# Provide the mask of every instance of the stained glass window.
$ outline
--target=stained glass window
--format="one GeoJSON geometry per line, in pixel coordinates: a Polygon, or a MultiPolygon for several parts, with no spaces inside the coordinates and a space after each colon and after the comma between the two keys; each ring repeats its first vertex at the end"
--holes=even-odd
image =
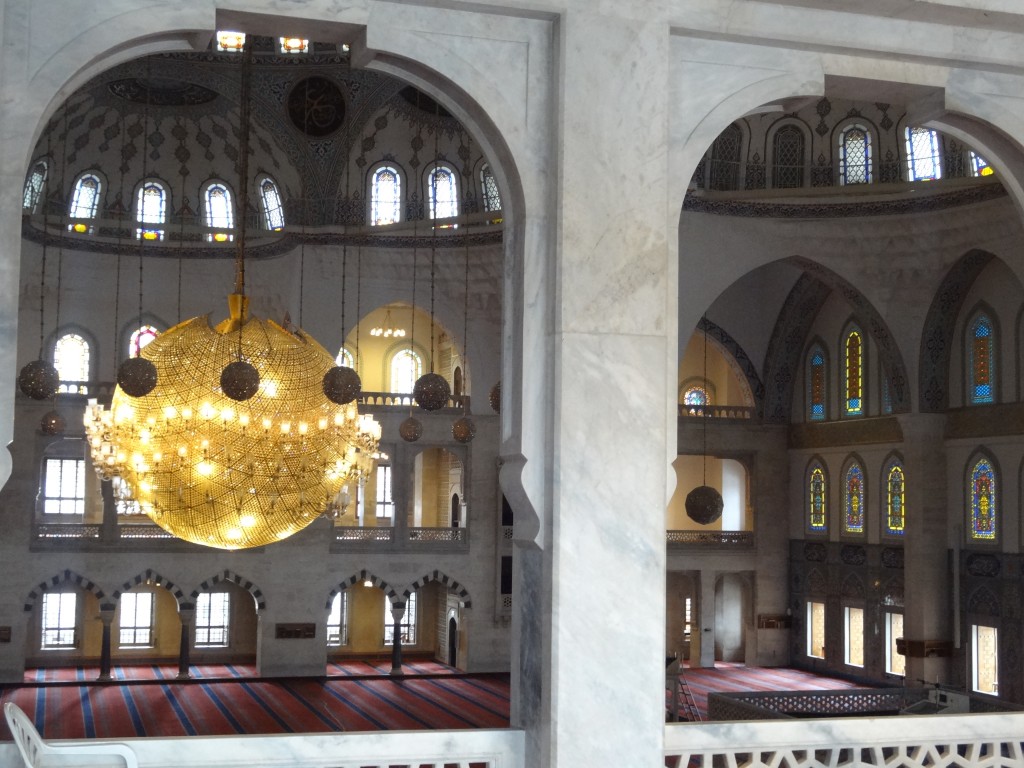
{"type": "Polygon", "coordinates": [[[394,167],[385,166],[376,170],[372,176],[371,189],[371,225],[384,225],[396,223],[400,220],[401,194],[401,180],[398,172],[394,167]]]}
{"type": "Polygon", "coordinates": [[[844,490],[844,532],[855,534],[861,534],[865,531],[864,486],[864,474],[860,465],[854,461],[846,471],[844,490]]]}
{"type": "Polygon", "coordinates": [[[994,169],[978,154],[972,151],[970,153],[971,165],[971,171],[973,176],[988,176],[994,174],[994,169]]]}
{"type": "Polygon", "coordinates": [[[859,331],[854,330],[847,335],[845,345],[845,411],[848,416],[863,415],[862,383],[863,379],[863,361],[862,338],[859,331]]]}
{"type": "MultiPolygon", "coordinates": [[[[233,205],[230,191],[225,185],[219,182],[214,182],[207,186],[205,192],[205,212],[206,226],[212,229],[223,230],[233,229],[234,223],[233,205]]],[[[218,231],[209,233],[206,238],[212,242],[227,242],[233,240],[233,236],[230,232],[218,231]]]]}
{"type": "Polygon", "coordinates": [[[500,211],[502,207],[500,195],[496,179],[489,165],[485,164],[481,170],[481,184],[483,195],[483,207],[486,212],[500,211]]]}
{"type": "Polygon", "coordinates": [[[159,332],[153,325],[143,325],[131,333],[129,344],[129,357],[138,357],[141,350],[154,339],[155,339],[159,332]]]}
{"type": "Polygon", "coordinates": [[[285,226],[284,213],[281,198],[276,183],[268,177],[262,180],[259,186],[265,226],[268,230],[280,230],[285,226]]]}
{"type": "Polygon", "coordinates": [[[886,477],[886,513],[884,523],[884,530],[886,534],[896,536],[904,536],[905,526],[905,482],[903,469],[899,461],[893,461],[889,466],[886,477]]]}
{"type": "Polygon", "coordinates": [[[906,154],[908,166],[908,181],[917,181],[938,179],[942,177],[940,158],[939,138],[937,132],[929,129],[918,127],[907,127],[905,132],[906,148],[906,154]]]}
{"type": "Polygon", "coordinates": [[[824,354],[820,348],[814,348],[809,355],[807,370],[807,388],[808,418],[815,421],[824,420],[826,415],[825,394],[826,390],[825,383],[826,366],[824,354]]]}
{"type": "Polygon", "coordinates": [[[842,185],[871,183],[871,154],[870,133],[863,127],[859,125],[851,125],[842,132],[840,141],[839,180],[842,185]]]}
{"type": "Polygon", "coordinates": [[[81,335],[74,333],[68,333],[61,336],[57,341],[54,347],[54,365],[58,371],[60,383],[59,392],[87,394],[87,383],[90,378],[90,345],[81,335]]]}
{"type": "Polygon", "coordinates": [[[773,141],[773,185],[777,188],[798,188],[804,186],[804,177],[805,159],[804,155],[805,139],[803,132],[797,127],[792,124],[781,128],[776,132],[773,141]]]}
{"type": "Polygon", "coordinates": [[[812,468],[809,476],[808,493],[808,527],[810,531],[820,533],[827,531],[827,520],[826,479],[823,469],[819,464],[812,468]]]}
{"type": "Polygon", "coordinates": [[[742,132],[739,126],[734,123],[729,126],[716,138],[711,151],[709,180],[708,188],[712,190],[739,190],[739,184],[742,138],[742,132]]]}
{"type": "Polygon", "coordinates": [[[34,213],[41,198],[47,174],[47,163],[41,159],[35,163],[26,181],[23,193],[23,208],[30,213],[34,213]]]}
{"type": "Polygon", "coordinates": [[[975,404],[990,403],[994,402],[994,328],[992,322],[986,315],[982,314],[977,317],[971,325],[969,333],[970,349],[970,403],[975,404]]]}
{"type": "Polygon", "coordinates": [[[149,241],[164,240],[164,230],[160,227],[166,222],[167,196],[164,188],[159,182],[147,182],[139,188],[136,209],[136,218],[138,223],[142,225],[136,229],[136,238],[149,241]]]}
{"type": "Polygon", "coordinates": [[[683,395],[683,404],[692,408],[701,408],[710,404],[710,397],[707,389],[703,386],[698,385],[694,385],[687,388],[683,395]]]}
{"type": "MultiPolygon", "coordinates": [[[[70,219],[95,219],[98,209],[102,185],[98,177],[92,174],[86,174],[77,179],[73,192],[69,213],[70,219]]],[[[69,230],[78,233],[92,233],[93,227],[83,221],[72,221],[68,226],[69,230]]]]}
{"type": "Polygon", "coordinates": [[[975,540],[995,540],[997,528],[997,506],[996,481],[993,466],[987,458],[981,458],[973,466],[970,477],[970,537],[975,540]]]}
{"type": "Polygon", "coordinates": [[[452,218],[458,216],[457,191],[457,186],[454,172],[448,167],[438,165],[431,170],[428,179],[428,190],[429,216],[433,219],[443,219],[452,218]]]}

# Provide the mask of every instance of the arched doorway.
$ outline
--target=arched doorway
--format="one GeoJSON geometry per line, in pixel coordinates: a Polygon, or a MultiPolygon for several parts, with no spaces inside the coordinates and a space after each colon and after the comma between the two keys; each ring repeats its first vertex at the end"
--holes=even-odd
{"type": "Polygon", "coordinates": [[[448,647],[447,660],[448,665],[456,668],[458,659],[458,626],[454,616],[450,616],[448,623],[447,642],[448,647]]]}

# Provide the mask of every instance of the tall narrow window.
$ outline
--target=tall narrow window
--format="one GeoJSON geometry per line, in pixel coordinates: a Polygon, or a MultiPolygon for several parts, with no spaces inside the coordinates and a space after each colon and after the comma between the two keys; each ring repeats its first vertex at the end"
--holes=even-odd
{"type": "Polygon", "coordinates": [[[330,648],[348,645],[348,590],[343,590],[333,597],[327,621],[327,644],[330,648]]]}
{"type": "Polygon", "coordinates": [[[815,465],[810,471],[808,485],[808,530],[817,533],[823,533],[827,531],[827,513],[826,480],[823,468],[819,465],[815,465]]]}
{"type": "Polygon", "coordinates": [[[905,656],[899,653],[897,649],[897,640],[903,637],[903,615],[899,613],[892,613],[886,612],[885,617],[886,641],[886,673],[905,677],[905,656]]]}
{"type": "Polygon", "coordinates": [[[122,594],[119,603],[119,646],[124,647],[151,647],[153,643],[153,592],[127,592],[122,594]]]}
{"type": "Polygon", "coordinates": [[[994,170],[979,154],[970,151],[971,169],[972,175],[977,177],[984,176],[988,176],[994,174],[994,170]]]}
{"type": "Polygon", "coordinates": [[[412,392],[413,385],[422,373],[422,360],[417,353],[409,349],[404,349],[398,351],[392,358],[390,368],[390,391],[394,393],[401,393],[412,392]]]}
{"type": "Polygon", "coordinates": [[[41,649],[75,648],[77,644],[77,592],[47,592],[43,594],[41,633],[41,649]]]}
{"type": "Polygon", "coordinates": [[[225,592],[203,592],[198,597],[196,603],[195,626],[195,647],[227,647],[229,641],[230,619],[230,594],[225,592]]]}
{"type": "Polygon", "coordinates": [[[708,188],[712,190],[735,190],[739,189],[742,142],[742,132],[739,126],[734,123],[726,128],[716,139],[712,146],[708,179],[708,188]]]}
{"type": "Polygon", "coordinates": [[[844,492],[844,532],[854,534],[863,534],[865,529],[864,490],[864,473],[859,463],[853,462],[849,467],[845,475],[844,492]]]}
{"type": "Polygon", "coordinates": [[[45,463],[44,476],[43,511],[44,515],[79,516],[84,515],[85,499],[85,459],[69,458],[48,458],[45,463]]]}
{"type": "Polygon", "coordinates": [[[914,181],[933,180],[941,178],[940,150],[938,133],[929,129],[918,127],[907,127],[905,132],[906,148],[906,154],[908,166],[908,181],[914,181]]]}
{"type": "Polygon", "coordinates": [[[970,404],[982,404],[994,402],[994,330],[992,322],[985,314],[980,314],[972,323],[969,330],[970,404]]]}
{"type": "MultiPolygon", "coordinates": [[[[417,595],[414,591],[407,597],[405,612],[399,625],[402,644],[416,644],[417,606],[417,595]]],[[[385,599],[384,618],[384,645],[389,645],[393,642],[394,630],[394,620],[391,613],[391,603],[385,599]]]]}
{"type": "Polygon", "coordinates": [[[392,493],[392,466],[378,463],[376,470],[376,491],[375,495],[376,509],[375,513],[378,519],[385,518],[392,520],[393,525],[394,503],[392,493]]]}
{"type": "Polygon", "coordinates": [[[807,392],[808,414],[809,420],[816,421],[824,420],[826,415],[826,367],[824,354],[820,348],[815,348],[809,353],[807,368],[807,392]]]}
{"type": "Polygon", "coordinates": [[[997,490],[994,469],[989,459],[981,458],[973,465],[970,475],[969,507],[969,527],[971,539],[981,541],[992,541],[996,539],[997,529],[997,490]]]}
{"type": "Polygon", "coordinates": [[[60,381],[59,392],[67,393],[88,394],[88,389],[87,383],[90,378],[90,345],[81,335],[74,333],[66,333],[57,340],[54,347],[54,365],[58,372],[60,381]]]}
{"type": "Polygon", "coordinates": [[[438,165],[431,170],[428,177],[428,188],[429,218],[434,219],[444,219],[453,218],[458,215],[458,205],[457,186],[455,174],[451,169],[445,166],[438,165]]]}
{"type": "Polygon", "coordinates": [[[692,598],[687,596],[684,600],[683,632],[685,640],[689,641],[691,639],[692,627],[692,598]]]}
{"type": "Polygon", "coordinates": [[[142,349],[155,339],[159,333],[155,326],[149,325],[144,325],[132,332],[129,342],[129,357],[138,357],[142,349]]]}
{"type": "Polygon", "coordinates": [[[982,693],[998,695],[998,631],[996,627],[981,625],[972,625],[972,690],[982,693]]]}
{"type": "Polygon", "coordinates": [[[856,608],[847,606],[845,610],[845,664],[852,666],[863,667],[864,663],[864,612],[862,608],[856,608]]]}
{"type": "Polygon", "coordinates": [[[806,651],[808,656],[815,658],[824,658],[825,652],[825,603],[810,600],[807,604],[807,642],[806,651]]]}
{"type": "Polygon", "coordinates": [[[336,365],[347,367],[354,369],[355,368],[353,355],[346,347],[342,347],[339,352],[336,358],[336,365]]]}
{"type": "Polygon", "coordinates": [[[45,160],[40,160],[35,163],[26,180],[23,192],[23,206],[24,210],[34,214],[42,197],[48,170],[48,166],[45,160]]]}
{"type": "Polygon", "coordinates": [[[803,132],[795,125],[782,126],[775,134],[773,141],[773,186],[777,188],[798,188],[804,186],[805,164],[804,152],[805,144],[805,138],[803,132]]]}
{"type": "Polygon", "coordinates": [[[281,198],[276,183],[266,176],[260,183],[259,188],[265,227],[269,230],[281,230],[285,226],[284,213],[281,198]]]}
{"type": "Polygon", "coordinates": [[[136,237],[143,240],[156,241],[165,239],[163,226],[166,221],[167,199],[166,189],[159,182],[145,182],[139,189],[136,208],[136,218],[140,226],[136,228],[136,237]]]}
{"type": "Polygon", "coordinates": [[[859,331],[854,330],[847,335],[845,343],[845,411],[847,416],[862,415],[864,406],[862,393],[863,377],[863,350],[862,337],[859,331]]]}
{"type": "MultiPolygon", "coordinates": [[[[100,200],[101,186],[100,179],[94,174],[85,174],[76,181],[73,192],[69,213],[70,219],[92,219],[96,217],[100,200]]],[[[73,222],[70,226],[74,231],[81,232],[89,231],[89,227],[83,224],[80,229],[78,224],[73,222]]]]}
{"type": "Polygon", "coordinates": [[[481,169],[481,183],[484,211],[491,212],[502,210],[502,204],[496,179],[489,165],[485,164],[481,169]]]}
{"type": "Polygon", "coordinates": [[[399,173],[394,167],[384,166],[376,170],[373,174],[371,184],[371,225],[385,225],[400,222],[401,204],[401,181],[399,173]]]}
{"type": "Polygon", "coordinates": [[[870,133],[861,125],[851,125],[842,132],[840,140],[839,180],[841,185],[863,184],[871,182],[871,154],[870,133]]]}
{"type": "Polygon", "coordinates": [[[888,467],[886,478],[886,512],[884,524],[884,531],[887,535],[898,536],[904,535],[905,527],[905,496],[904,471],[898,460],[894,460],[888,467]]]}
{"type": "MultiPolygon", "coordinates": [[[[207,185],[204,195],[206,227],[216,230],[231,230],[234,226],[234,213],[231,194],[228,188],[222,183],[215,182],[207,185]]],[[[233,240],[233,234],[225,231],[215,231],[207,234],[207,240],[213,242],[227,242],[233,240]]]]}

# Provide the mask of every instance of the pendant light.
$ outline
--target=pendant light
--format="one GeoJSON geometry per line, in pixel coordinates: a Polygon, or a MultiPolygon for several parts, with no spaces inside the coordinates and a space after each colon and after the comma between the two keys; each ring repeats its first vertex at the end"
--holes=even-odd
{"type": "Polygon", "coordinates": [[[707,385],[707,356],[708,352],[707,323],[707,317],[705,312],[701,329],[704,335],[704,373],[703,382],[706,395],[702,410],[702,424],[703,446],[702,456],[703,466],[703,484],[690,491],[685,500],[685,508],[688,516],[697,523],[704,525],[708,525],[716,521],[721,517],[725,504],[719,491],[707,485],[707,420],[710,414],[710,395],[707,385]]]}

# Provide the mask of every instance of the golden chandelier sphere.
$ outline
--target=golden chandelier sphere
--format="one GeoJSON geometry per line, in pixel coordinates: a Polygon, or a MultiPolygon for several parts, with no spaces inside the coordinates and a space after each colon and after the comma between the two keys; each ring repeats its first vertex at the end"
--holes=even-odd
{"type": "Polygon", "coordinates": [[[94,463],[102,476],[120,475],[144,513],[173,536],[198,544],[226,549],[259,547],[285,538],[306,527],[324,511],[345,484],[372,467],[381,427],[370,416],[359,416],[355,403],[339,406],[323,395],[323,375],[335,364],[329,353],[309,336],[247,314],[244,296],[232,296],[232,316],[213,329],[206,316],[190,319],[160,334],[140,352],[160,371],[155,388],[143,397],[131,397],[117,387],[109,411],[92,403],[85,419],[94,463]],[[227,396],[222,388],[222,372],[240,359],[250,363],[259,373],[258,391],[243,403],[227,396]]]}

